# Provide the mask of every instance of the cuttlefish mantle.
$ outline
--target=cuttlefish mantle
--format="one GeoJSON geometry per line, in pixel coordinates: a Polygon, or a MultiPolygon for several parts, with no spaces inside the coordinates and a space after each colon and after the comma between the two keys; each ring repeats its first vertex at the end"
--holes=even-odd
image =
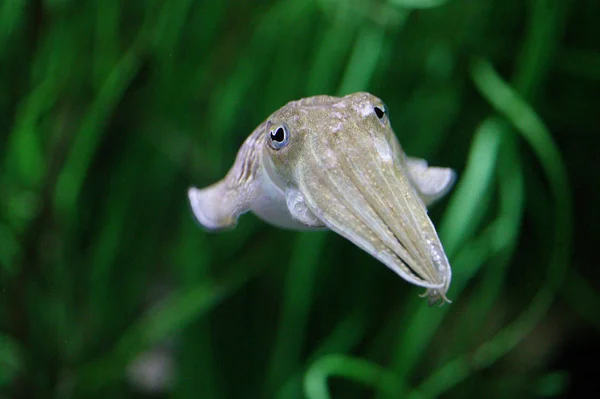
{"type": "Polygon", "coordinates": [[[427,214],[427,207],[449,192],[455,180],[455,173],[450,168],[430,167],[425,160],[406,157],[391,126],[384,103],[369,93],[360,92],[343,97],[317,96],[291,102],[279,109],[255,129],[240,148],[233,166],[221,181],[202,189],[190,188],[188,194],[194,214],[201,225],[210,230],[219,230],[234,227],[240,214],[251,211],[267,222],[279,227],[300,230],[328,228],[341,235],[376,258],[408,282],[425,288],[430,304],[447,301],[446,294],[451,281],[451,268],[434,226],[427,214]]]}

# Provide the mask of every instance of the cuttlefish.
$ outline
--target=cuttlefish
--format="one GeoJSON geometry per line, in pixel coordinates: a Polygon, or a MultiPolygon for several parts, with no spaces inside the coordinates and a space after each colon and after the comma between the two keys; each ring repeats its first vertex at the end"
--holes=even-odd
{"type": "Polygon", "coordinates": [[[372,94],[360,92],[341,97],[321,95],[290,102],[276,111],[257,127],[241,146],[233,166],[223,179],[203,189],[189,188],[188,195],[194,215],[202,226],[211,231],[233,228],[241,214],[251,211],[265,221],[278,227],[299,230],[330,229],[354,243],[410,283],[423,287],[430,304],[449,302],[446,296],[451,280],[451,268],[435,228],[427,213],[427,208],[447,193],[457,177],[453,169],[429,166],[425,160],[406,156],[392,128],[385,103],[372,94]]]}

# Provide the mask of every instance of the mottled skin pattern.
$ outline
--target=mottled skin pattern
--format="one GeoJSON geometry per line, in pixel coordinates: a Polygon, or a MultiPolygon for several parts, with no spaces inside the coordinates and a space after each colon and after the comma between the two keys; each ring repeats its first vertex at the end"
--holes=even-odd
{"type": "Polygon", "coordinates": [[[424,160],[406,157],[393,131],[384,105],[380,99],[368,93],[356,93],[344,97],[316,96],[289,103],[275,112],[250,135],[239,151],[235,163],[224,179],[204,189],[190,188],[188,195],[196,218],[206,229],[215,230],[233,227],[242,213],[251,211],[266,221],[280,227],[300,230],[330,228],[369,253],[407,281],[425,288],[430,304],[448,300],[445,296],[451,280],[451,269],[435,229],[425,208],[447,193],[455,180],[455,173],[449,168],[429,167],[424,160]]]}

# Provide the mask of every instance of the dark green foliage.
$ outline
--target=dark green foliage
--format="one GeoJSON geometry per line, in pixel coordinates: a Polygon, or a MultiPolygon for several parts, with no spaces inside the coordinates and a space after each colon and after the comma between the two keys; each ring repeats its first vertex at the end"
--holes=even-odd
{"type": "MultiPolygon", "coordinates": [[[[175,363],[171,384],[158,396],[178,398],[326,398],[549,397],[574,392],[585,381],[583,369],[568,356],[576,340],[600,329],[595,223],[600,220],[596,169],[600,75],[598,2],[562,0],[288,0],[284,1],[100,0],[0,0],[0,398],[145,398],[131,381],[131,364],[142,353],[164,354],[175,363]],[[236,229],[216,235],[197,228],[187,204],[186,188],[210,184],[225,175],[242,141],[267,115],[289,101],[316,94],[340,95],[365,90],[385,100],[395,129],[407,153],[459,171],[460,181],[449,197],[430,211],[453,266],[452,304],[430,309],[414,288],[350,243],[330,232],[297,233],[269,227],[252,216],[244,216],[236,229]]],[[[597,346],[582,353],[591,358],[600,356],[597,346]]]]}

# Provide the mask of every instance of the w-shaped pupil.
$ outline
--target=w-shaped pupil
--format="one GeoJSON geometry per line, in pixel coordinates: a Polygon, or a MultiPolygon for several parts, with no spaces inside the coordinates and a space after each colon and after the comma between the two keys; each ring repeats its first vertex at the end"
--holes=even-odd
{"type": "Polygon", "coordinates": [[[283,142],[285,137],[285,133],[283,128],[281,127],[279,127],[274,133],[272,130],[271,135],[271,139],[274,141],[279,142],[283,142]]]}

